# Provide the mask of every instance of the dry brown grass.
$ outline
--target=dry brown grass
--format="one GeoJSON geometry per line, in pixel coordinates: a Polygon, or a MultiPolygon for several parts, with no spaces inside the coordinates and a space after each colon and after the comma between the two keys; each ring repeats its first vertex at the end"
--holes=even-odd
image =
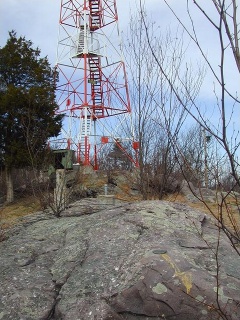
{"type": "Polygon", "coordinates": [[[125,201],[131,202],[138,201],[142,200],[142,196],[141,195],[133,194],[131,187],[126,183],[122,183],[119,188],[119,193],[118,191],[115,195],[115,198],[120,200],[125,201]]]}
{"type": "Polygon", "coordinates": [[[222,218],[225,225],[230,228],[233,229],[239,233],[240,233],[240,214],[238,208],[240,204],[234,197],[230,196],[228,196],[225,202],[221,205],[216,202],[217,203],[207,202],[192,202],[186,199],[184,195],[177,193],[165,196],[164,200],[171,201],[169,202],[174,201],[182,203],[184,203],[195,209],[201,210],[202,211],[212,216],[216,217],[220,219],[222,218]]]}
{"type": "Polygon", "coordinates": [[[19,221],[19,219],[25,216],[33,213],[41,209],[40,202],[36,198],[32,196],[28,196],[18,200],[11,204],[2,206],[0,209],[0,226],[4,229],[14,225],[15,224],[19,221]]]}
{"type": "MultiPolygon", "coordinates": [[[[240,232],[240,215],[237,206],[236,200],[232,197],[228,197],[227,202],[227,207],[221,207],[216,203],[210,203],[210,202],[205,205],[201,202],[192,202],[188,201],[184,195],[177,193],[165,196],[163,199],[172,202],[177,202],[184,203],[195,209],[199,209],[207,214],[211,215],[211,213],[218,217],[222,213],[224,223],[230,228],[233,229],[233,223],[236,228],[236,230],[240,232]]],[[[23,217],[30,214],[35,212],[41,209],[41,206],[39,200],[32,196],[27,197],[23,198],[16,201],[12,204],[4,206],[0,208],[0,227],[4,229],[14,225],[23,217]]],[[[128,184],[124,184],[120,186],[119,191],[115,196],[116,198],[120,200],[132,202],[141,200],[141,195],[137,195],[133,194],[131,189],[128,184]]],[[[106,180],[102,178],[98,182],[99,186],[103,186],[106,180]]]]}

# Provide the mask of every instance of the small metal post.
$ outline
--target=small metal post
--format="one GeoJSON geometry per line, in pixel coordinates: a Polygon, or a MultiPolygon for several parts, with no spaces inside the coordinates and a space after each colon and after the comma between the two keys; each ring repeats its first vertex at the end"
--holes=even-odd
{"type": "Polygon", "coordinates": [[[104,194],[107,195],[108,193],[108,185],[106,183],[104,186],[104,194]]]}

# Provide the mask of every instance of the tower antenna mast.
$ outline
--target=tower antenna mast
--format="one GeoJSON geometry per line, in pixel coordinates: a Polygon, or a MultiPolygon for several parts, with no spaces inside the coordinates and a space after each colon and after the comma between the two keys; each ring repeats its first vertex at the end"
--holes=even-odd
{"type": "MultiPolygon", "coordinates": [[[[93,165],[94,169],[98,170],[98,154],[106,143],[119,141],[119,132],[114,132],[114,129],[119,128],[117,121],[124,122],[131,113],[129,94],[125,65],[122,58],[121,46],[118,25],[118,18],[116,0],[61,0],[56,70],[58,73],[59,81],[57,85],[57,99],[59,108],[56,112],[65,114],[61,137],[57,140],[64,148],[76,150],[77,162],[86,165],[93,165]]],[[[137,166],[137,159],[125,151],[132,162],[137,166]]],[[[137,153],[136,141],[130,137],[133,147],[137,153]]],[[[122,135],[124,129],[120,128],[122,135]]]]}

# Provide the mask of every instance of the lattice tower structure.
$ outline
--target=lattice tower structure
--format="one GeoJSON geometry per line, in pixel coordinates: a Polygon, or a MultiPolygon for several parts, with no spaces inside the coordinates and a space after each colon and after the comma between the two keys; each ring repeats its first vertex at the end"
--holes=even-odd
{"type": "Polygon", "coordinates": [[[125,150],[121,141],[130,139],[136,154],[138,148],[132,134],[122,137],[123,129],[130,118],[131,110],[125,66],[122,56],[121,44],[118,25],[118,14],[115,0],[61,0],[56,70],[58,75],[57,92],[57,99],[59,108],[56,112],[65,114],[61,136],[53,144],[59,143],[62,148],[76,150],[77,162],[86,165],[92,165],[98,170],[98,156],[105,144],[112,141],[119,145],[133,163],[137,166],[137,159],[125,150]]]}

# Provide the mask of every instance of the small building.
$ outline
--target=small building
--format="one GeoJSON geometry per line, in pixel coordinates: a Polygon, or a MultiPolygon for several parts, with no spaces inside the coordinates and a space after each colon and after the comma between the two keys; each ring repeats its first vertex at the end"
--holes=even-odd
{"type": "Polygon", "coordinates": [[[74,150],[66,149],[55,149],[57,150],[53,150],[54,158],[54,169],[61,169],[72,170],[73,168],[73,164],[75,161],[75,152],[74,150]]]}

